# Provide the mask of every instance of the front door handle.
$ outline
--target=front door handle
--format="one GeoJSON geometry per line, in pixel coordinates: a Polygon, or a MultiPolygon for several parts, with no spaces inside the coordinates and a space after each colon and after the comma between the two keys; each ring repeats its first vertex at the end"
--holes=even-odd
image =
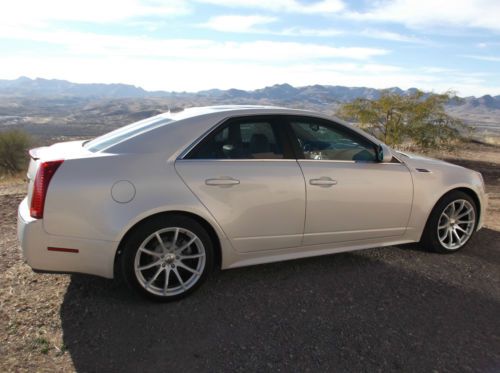
{"type": "Polygon", "coordinates": [[[211,186],[229,186],[236,185],[240,184],[240,181],[231,177],[219,177],[221,178],[217,178],[207,179],[205,180],[205,184],[211,186]]]}
{"type": "Polygon", "coordinates": [[[321,177],[317,179],[310,179],[309,183],[312,185],[326,187],[332,186],[337,184],[337,181],[332,179],[328,177],[321,177]]]}

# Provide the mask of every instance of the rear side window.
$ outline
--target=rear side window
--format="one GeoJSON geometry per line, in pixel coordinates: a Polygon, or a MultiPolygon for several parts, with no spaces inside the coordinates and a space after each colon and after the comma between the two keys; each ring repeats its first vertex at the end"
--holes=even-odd
{"type": "Polygon", "coordinates": [[[135,136],[142,133],[149,131],[167,124],[173,121],[171,118],[166,117],[163,115],[145,119],[128,125],[103,135],[85,143],[84,147],[92,152],[97,152],[103,150],[135,136]]]}
{"type": "Polygon", "coordinates": [[[189,153],[186,159],[284,159],[282,147],[277,135],[275,125],[269,120],[249,119],[234,120],[220,127],[206,138],[189,153]]]}

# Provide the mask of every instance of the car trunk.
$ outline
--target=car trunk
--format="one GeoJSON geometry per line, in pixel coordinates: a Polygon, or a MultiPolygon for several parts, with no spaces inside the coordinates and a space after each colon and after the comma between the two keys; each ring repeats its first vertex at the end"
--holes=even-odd
{"type": "Polygon", "coordinates": [[[84,141],[72,141],[68,142],[57,143],[50,146],[40,147],[29,150],[30,162],[27,174],[28,182],[28,206],[30,206],[34,187],[34,181],[39,167],[41,163],[47,161],[62,160],[74,158],[91,153],[82,146],[84,141]]]}

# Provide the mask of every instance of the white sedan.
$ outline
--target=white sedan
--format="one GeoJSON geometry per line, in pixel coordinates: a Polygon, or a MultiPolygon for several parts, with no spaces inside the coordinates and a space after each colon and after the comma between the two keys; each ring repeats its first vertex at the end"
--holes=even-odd
{"type": "Polygon", "coordinates": [[[176,113],[167,113],[132,124],[92,140],[60,143],[30,151],[28,196],[20,204],[18,214],[18,235],[25,259],[34,270],[44,272],[86,273],[111,278],[120,272],[131,287],[144,295],[157,300],[172,300],[186,295],[200,285],[214,268],[223,269],[368,248],[418,242],[424,247],[444,254],[460,250],[482,225],[486,207],[486,198],[481,174],[452,164],[393,151],[375,138],[337,119],[306,111],[260,106],[195,107],[176,113]]]}

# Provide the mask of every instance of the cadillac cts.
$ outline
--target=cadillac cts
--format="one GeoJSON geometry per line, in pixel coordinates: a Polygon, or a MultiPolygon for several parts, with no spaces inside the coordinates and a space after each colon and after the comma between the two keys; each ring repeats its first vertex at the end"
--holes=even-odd
{"type": "Polygon", "coordinates": [[[487,201],[480,173],[440,161],[394,151],[373,137],[350,125],[312,112],[260,106],[224,106],[195,108],[159,115],[124,127],[90,141],[75,141],[34,149],[30,153],[28,196],[20,204],[18,214],[18,235],[25,259],[34,270],[44,272],[81,272],[111,278],[120,273],[131,287],[144,295],[157,300],[172,300],[186,295],[200,285],[215,267],[223,269],[332,253],[414,242],[440,253],[450,253],[461,249],[482,224],[487,201]]]}

